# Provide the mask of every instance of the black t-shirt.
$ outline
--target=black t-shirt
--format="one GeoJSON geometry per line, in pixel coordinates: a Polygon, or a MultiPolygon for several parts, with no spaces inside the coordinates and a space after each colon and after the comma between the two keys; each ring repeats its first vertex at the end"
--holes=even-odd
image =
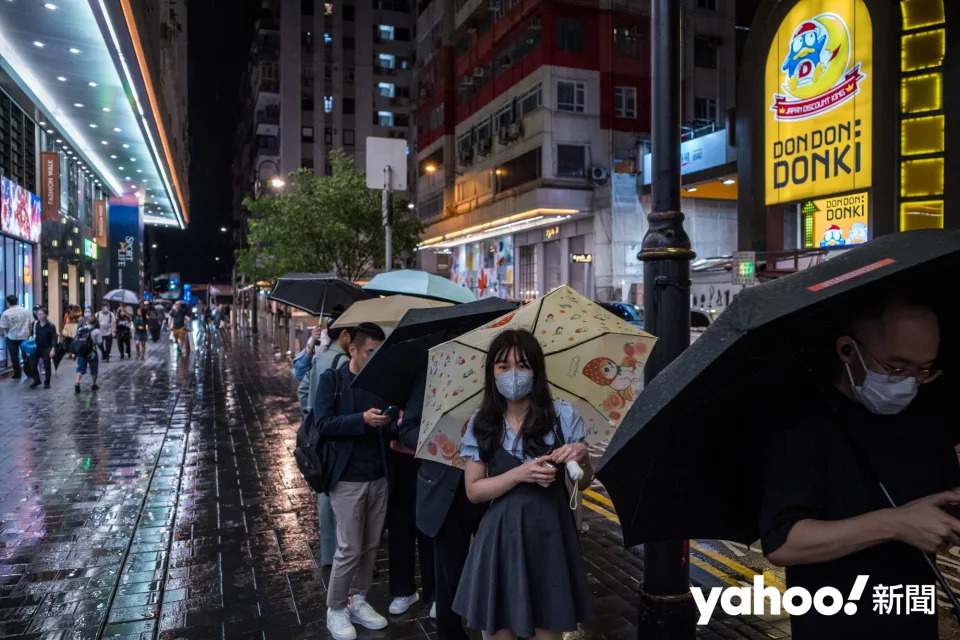
{"type": "Polygon", "coordinates": [[[180,311],[174,310],[170,313],[173,320],[173,328],[176,329],[184,328],[184,323],[185,319],[189,315],[187,311],[183,309],[179,310],[180,311]]]}
{"type": "MultiPolygon", "coordinates": [[[[960,470],[948,421],[942,416],[927,415],[916,403],[900,415],[877,416],[832,388],[826,398],[837,409],[835,414],[826,406],[793,420],[792,426],[775,437],[767,459],[768,466],[760,524],[763,548],[767,554],[782,546],[794,524],[803,519],[838,520],[889,507],[881,491],[838,428],[841,423],[866,455],[897,505],[960,486],[960,470]]],[[[830,562],[788,567],[786,573],[788,587],[801,586],[814,593],[823,586],[837,587],[846,599],[858,575],[871,576],[854,615],[821,616],[812,610],[807,614],[790,617],[793,640],[863,637],[870,638],[936,639],[938,635],[936,615],[903,614],[906,598],[901,602],[901,615],[874,612],[874,586],[905,585],[898,592],[904,595],[907,585],[932,585],[936,581],[919,550],[900,542],[888,542],[830,562]]]]}

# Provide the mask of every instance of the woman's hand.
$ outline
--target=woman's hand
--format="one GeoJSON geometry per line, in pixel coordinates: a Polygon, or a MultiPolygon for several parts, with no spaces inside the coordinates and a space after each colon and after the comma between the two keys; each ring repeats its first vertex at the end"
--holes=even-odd
{"type": "Polygon", "coordinates": [[[526,462],[513,470],[514,476],[518,483],[537,483],[548,484],[553,482],[556,476],[556,468],[542,464],[550,460],[550,456],[543,456],[526,462]]]}
{"type": "Polygon", "coordinates": [[[584,443],[571,443],[562,446],[553,451],[550,457],[557,465],[565,464],[570,461],[580,462],[586,454],[587,448],[584,443]]]}

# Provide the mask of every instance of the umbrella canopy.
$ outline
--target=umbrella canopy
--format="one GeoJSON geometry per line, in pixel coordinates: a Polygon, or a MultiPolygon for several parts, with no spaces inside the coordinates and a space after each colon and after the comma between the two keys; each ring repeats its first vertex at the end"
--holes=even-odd
{"type": "Polygon", "coordinates": [[[444,342],[451,333],[458,335],[487,323],[517,308],[516,304],[497,298],[487,298],[479,301],[452,306],[415,309],[408,310],[392,333],[371,357],[354,379],[351,386],[365,389],[399,406],[403,406],[409,397],[418,374],[426,370],[428,350],[444,342]]]}
{"type": "Polygon", "coordinates": [[[421,271],[415,270],[400,270],[380,274],[376,276],[363,288],[367,291],[382,295],[404,294],[423,298],[461,303],[471,302],[477,299],[472,292],[448,279],[421,271]]]}
{"type": "Polygon", "coordinates": [[[448,306],[452,303],[398,295],[359,301],[350,305],[331,327],[353,327],[365,322],[373,323],[383,327],[395,327],[410,309],[448,306]]]}
{"type": "MultiPolygon", "coordinates": [[[[793,407],[820,402],[822,387],[829,381],[835,341],[852,309],[906,281],[914,288],[926,283],[951,280],[960,270],[960,230],[925,230],[884,236],[813,267],[743,291],[693,345],[648,384],[612,439],[599,466],[598,475],[617,507],[626,546],[663,539],[714,538],[751,543],[759,537],[759,508],[763,483],[755,471],[740,472],[732,469],[732,460],[763,463],[764,441],[793,407]]],[[[947,334],[940,354],[951,362],[956,345],[947,334]]],[[[929,398],[941,395],[942,379],[922,391],[929,398]]]]}
{"type": "Polygon", "coordinates": [[[486,360],[490,343],[505,329],[522,329],[532,332],[544,350],[547,376],[553,398],[570,402],[581,414],[585,422],[588,443],[597,443],[609,437],[620,422],[642,382],[642,368],[656,341],[654,337],[615,316],[564,285],[541,298],[484,326],[430,350],[428,373],[417,457],[460,466],[464,464],[458,453],[459,445],[469,419],[482,401],[486,360]]]}
{"type": "Polygon", "coordinates": [[[359,300],[372,299],[374,295],[332,273],[320,274],[298,273],[289,273],[278,278],[268,298],[272,300],[304,311],[316,316],[328,314],[338,305],[346,307],[359,300]]]}
{"type": "Polygon", "coordinates": [[[139,304],[139,297],[132,291],[124,289],[116,289],[108,292],[103,296],[102,300],[127,304],[139,304]]]}

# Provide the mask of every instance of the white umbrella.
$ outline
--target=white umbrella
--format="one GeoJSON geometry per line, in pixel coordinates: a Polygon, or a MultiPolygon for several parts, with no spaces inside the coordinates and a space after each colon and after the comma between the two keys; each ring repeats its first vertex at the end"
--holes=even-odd
{"type": "Polygon", "coordinates": [[[126,304],[139,304],[139,297],[132,291],[124,289],[116,289],[110,291],[103,296],[102,300],[113,302],[118,302],[126,304]]]}

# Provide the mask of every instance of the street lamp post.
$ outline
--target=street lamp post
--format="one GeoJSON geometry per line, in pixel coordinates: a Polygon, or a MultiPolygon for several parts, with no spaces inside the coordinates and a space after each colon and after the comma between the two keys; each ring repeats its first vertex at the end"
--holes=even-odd
{"type": "MultiPolygon", "coordinates": [[[[683,226],[684,215],[680,210],[680,127],[681,67],[680,63],[681,3],[674,0],[653,0],[651,61],[652,73],[652,212],[648,215],[649,227],[637,257],[644,263],[644,328],[658,338],[658,343],[645,367],[645,385],[689,346],[690,288],[690,261],[696,256],[683,226]]],[[[686,540],[645,543],[643,578],[639,596],[638,615],[638,637],[647,640],[693,640],[695,636],[695,607],[689,587],[689,544],[686,540]]]]}
{"type": "MultiPolygon", "coordinates": [[[[261,175],[261,171],[264,165],[271,164],[275,169],[274,176],[269,181],[270,186],[276,189],[280,189],[285,185],[284,181],[280,176],[281,172],[278,163],[268,159],[261,162],[258,166],[256,172],[255,196],[260,196],[262,184],[261,175]]],[[[258,292],[256,280],[254,281],[252,291],[251,318],[251,335],[258,336],[258,292]]]]}

